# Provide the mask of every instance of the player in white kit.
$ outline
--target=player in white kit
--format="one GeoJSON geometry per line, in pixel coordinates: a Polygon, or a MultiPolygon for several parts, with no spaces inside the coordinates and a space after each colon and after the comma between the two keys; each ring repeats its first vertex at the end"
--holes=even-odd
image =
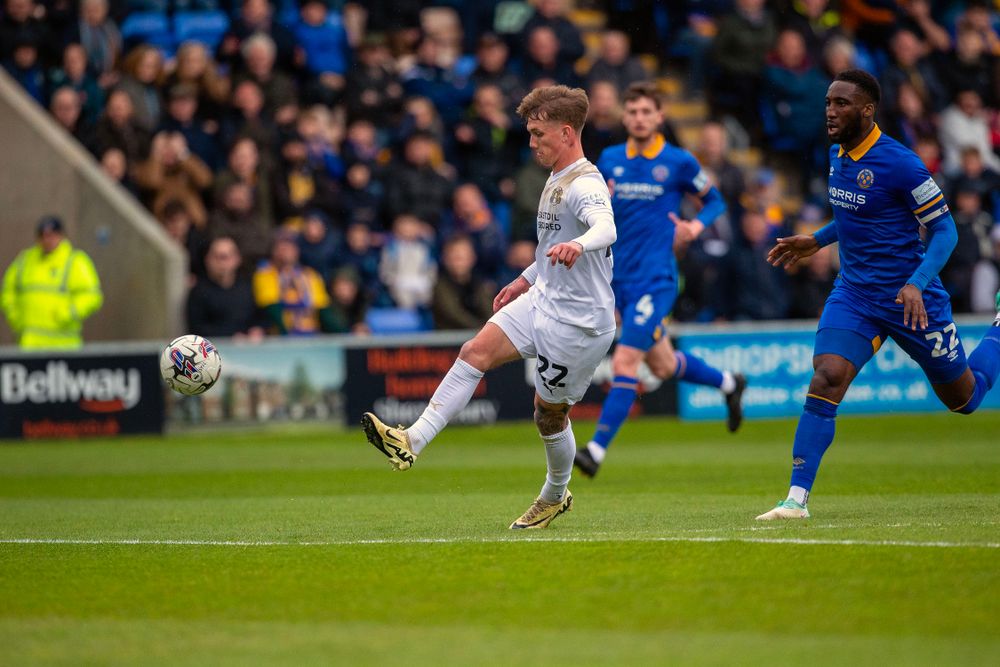
{"type": "Polygon", "coordinates": [[[573,505],[569,485],[576,445],[568,415],[572,405],[582,398],[597,366],[609,349],[615,330],[611,246],[617,238],[608,189],[596,167],[585,159],[579,138],[589,106],[585,91],[561,86],[536,88],[523,99],[516,112],[526,121],[531,147],[539,164],[553,170],[540,199],[537,221],[538,244],[535,263],[499,292],[494,301],[494,314],[474,338],[463,345],[458,358],[441,382],[421,416],[408,429],[389,427],[371,413],[364,414],[361,424],[370,443],[385,454],[394,468],[406,471],[427,444],[466,406],[486,371],[519,358],[536,358],[534,418],[546,449],[547,473],[541,492],[526,512],[509,526],[513,529],[543,528],[573,505]]]}

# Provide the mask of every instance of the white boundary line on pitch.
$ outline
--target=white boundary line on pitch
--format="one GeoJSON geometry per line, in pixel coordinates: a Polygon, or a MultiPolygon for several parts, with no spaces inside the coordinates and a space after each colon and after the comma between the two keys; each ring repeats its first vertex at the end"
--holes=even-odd
{"type": "Polygon", "coordinates": [[[557,543],[611,543],[618,542],[641,543],[724,543],[728,542],[762,544],[853,546],[932,548],[1000,549],[1000,542],[982,542],[968,543],[940,541],[788,538],[702,536],[669,536],[626,537],[597,536],[564,537],[558,536],[527,536],[515,538],[408,538],[305,541],[163,539],[87,539],[35,538],[0,538],[0,544],[17,545],[79,545],[249,547],[324,546],[391,545],[420,544],[518,544],[534,542],[557,543]]]}

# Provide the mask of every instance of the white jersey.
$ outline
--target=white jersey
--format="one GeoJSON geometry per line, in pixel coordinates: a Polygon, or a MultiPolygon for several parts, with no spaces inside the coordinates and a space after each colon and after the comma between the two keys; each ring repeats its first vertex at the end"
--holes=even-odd
{"type": "Polygon", "coordinates": [[[537,309],[555,320],[581,328],[591,335],[599,335],[616,329],[614,314],[615,300],[611,287],[613,260],[610,247],[583,253],[570,270],[560,263],[553,266],[546,252],[555,245],[575,240],[595,224],[597,218],[613,217],[609,192],[605,181],[596,167],[584,157],[558,172],[551,174],[541,195],[537,217],[538,246],[536,252],[537,277],[529,293],[537,309]]]}

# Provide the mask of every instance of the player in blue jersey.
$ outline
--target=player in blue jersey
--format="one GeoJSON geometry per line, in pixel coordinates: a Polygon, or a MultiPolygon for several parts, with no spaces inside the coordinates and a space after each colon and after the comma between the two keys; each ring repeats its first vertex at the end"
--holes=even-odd
{"type": "Polygon", "coordinates": [[[789,495],[757,520],[808,518],[807,502],[822,456],[833,440],[837,408],[855,376],[889,336],[921,366],[938,397],[950,411],[968,415],[975,411],[1000,374],[1000,314],[967,361],[952,315],[948,296],[938,276],[957,242],[957,229],[941,192],[919,158],[910,150],[881,132],[874,120],[881,95],[877,79],[863,70],[847,70],[836,77],[826,95],[826,128],[832,142],[828,193],[834,220],[814,234],[780,238],[768,256],[773,265],[788,267],[832,242],[839,242],[841,272],[823,310],[817,333],[813,360],[814,370],[792,448],[793,465],[789,495]],[[920,239],[921,228],[926,232],[926,246],[920,239]]]}
{"type": "Polygon", "coordinates": [[[665,325],[678,293],[678,280],[674,244],[687,245],[727,210],[723,198],[691,153],[666,142],[659,130],[664,120],[659,94],[653,83],[636,83],[625,92],[623,123],[629,137],[627,143],[606,148],[596,165],[608,183],[618,231],[614,252],[613,286],[617,308],[621,316],[621,336],[612,358],[614,378],[592,440],[577,452],[574,463],[587,477],[595,475],[606,455],[607,449],[629,412],[636,397],[640,364],[645,360],[651,372],[663,380],[675,376],[680,380],[717,387],[723,392],[728,411],[727,427],[734,432],[742,421],[741,398],[746,382],[744,376],[717,370],[691,354],[673,350],[665,325]],[[695,220],[684,220],[677,215],[685,194],[699,198],[703,206],[695,220]]]}

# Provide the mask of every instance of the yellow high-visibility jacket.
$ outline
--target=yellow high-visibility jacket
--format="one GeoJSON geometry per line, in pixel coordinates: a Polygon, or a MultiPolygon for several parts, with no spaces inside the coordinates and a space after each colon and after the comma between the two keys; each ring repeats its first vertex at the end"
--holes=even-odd
{"type": "Polygon", "coordinates": [[[0,301],[0,305],[22,348],[29,349],[70,349],[82,346],[81,326],[84,320],[100,308],[104,300],[98,276],[92,261],[85,252],[74,248],[68,240],[63,240],[50,254],[44,255],[39,245],[35,245],[21,252],[4,274],[0,301]]]}

